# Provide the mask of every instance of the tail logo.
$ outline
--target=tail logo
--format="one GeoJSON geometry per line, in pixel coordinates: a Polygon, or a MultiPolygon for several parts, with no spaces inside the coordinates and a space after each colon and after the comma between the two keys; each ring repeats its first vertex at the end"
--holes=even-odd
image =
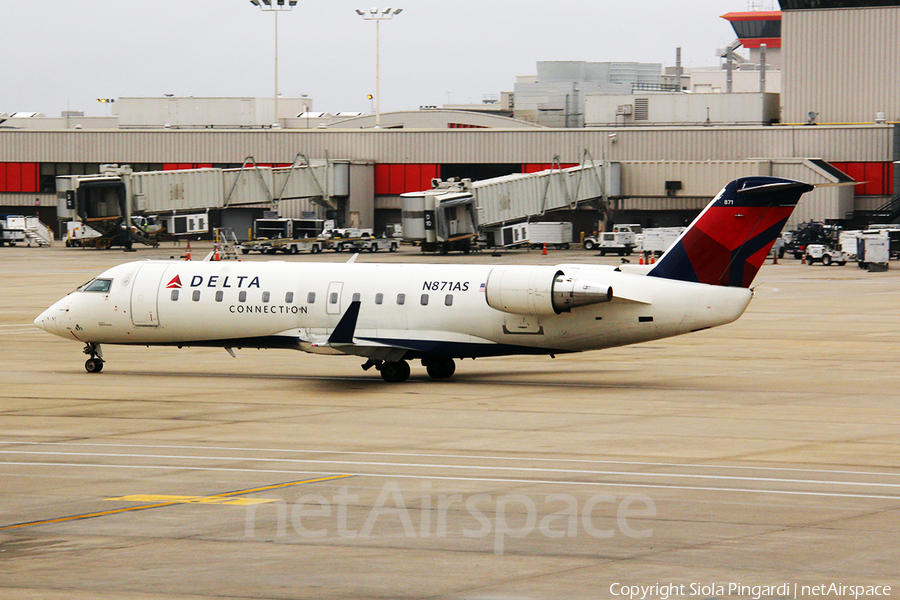
{"type": "Polygon", "coordinates": [[[802,195],[814,188],[809,184],[780,178],[759,176],[739,179],[728,184],[700,215],[648,274],[657,277],[722,286],[749,287],[774,243],[802,195]]]}

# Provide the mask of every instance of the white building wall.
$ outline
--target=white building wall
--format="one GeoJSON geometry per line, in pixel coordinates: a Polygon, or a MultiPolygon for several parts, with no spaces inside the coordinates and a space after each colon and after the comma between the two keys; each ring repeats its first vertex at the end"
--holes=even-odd
{"type": "Polygon", "coordinates": [[[818,112],[818,123],[870,123],[875,121],[877,113],[883,112],[888,122],[900,122],[900,34],[900,6],[893,7],[797,10],[784,11],[782,19],[784,70],[784,121],[791,123],[806,123],[809,111],[818,112]]]}
{"type": "Polygon", "coordinates": [[[695,94],[673,93],[610,95],[589,95],[585,101],[585,125],[589,127],[595,126],[688,124],[697,125],[728,124],[769,124],[780,117],[779,94],[769,93],[695,94]],[[642,115],[638,109],[638,101],[643,101],[648,110],[642,115]]]}

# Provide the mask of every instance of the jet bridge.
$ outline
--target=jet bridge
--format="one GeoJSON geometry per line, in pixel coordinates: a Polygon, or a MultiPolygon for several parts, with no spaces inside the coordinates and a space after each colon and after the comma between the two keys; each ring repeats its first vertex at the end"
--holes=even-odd
{"type": "MultiPolygon", "coordinates": [[[[148,243],[134,227],[128,227],[134,215],[176,216],[239,209],[273,210],[298,216],[311,213],[321,218],[329,211],[339,210],[338,198],[349,196],[349,163],[321,160],[311,161],[299,153],[291,166],[274,168],[258,166],[250,156],[236,169],[205,168],[169,171],[133,172],[129,166],[102,165],[100,174],[57,177],[57,185],[60,217],[88,224],[101,234],[123,235],[126,247],[130,246],[132,240],[148,243]]],[[[241,230],[247,229],[241,221],[241,230]]],[[[209,218],[203,221],[208,227],[209,218]]]]}
{"type": "Polygon", "coordinates": [[[505,224],[519,222],[541,216],[550,211],[575,208],[587,202],[600,202],[602,208],[609,196],[619,195],[621,171],[619,163],[599,164],[590,161],[579,166],[563,169],[558,167],[534,173],[516,174],[474,182],[468,180],[444,182],[436,181],[434,189],[403,194],[402,225],[405,239],[421,243],[424,250],[468,250],[474,238],[500,229],[505,224]]]}

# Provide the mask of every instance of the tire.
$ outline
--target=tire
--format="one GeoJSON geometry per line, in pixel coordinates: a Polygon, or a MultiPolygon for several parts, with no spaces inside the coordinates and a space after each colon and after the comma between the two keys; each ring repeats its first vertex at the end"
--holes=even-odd
{"type": "Polygon", "coordinates": [[[838,261],[837,264],[839,266],[845,266],[847,263],[847,261],[838,261]]]}
{"type": "Polygon", "coordinates": [[[434,379],[446,379],[452,376],[455,372],[455,362],[450,358],[437,358],[429,361],[426,365],[426,370],[429,376],[434,379]]]}
{"type": "Polygon", "coordinates": [[[396,252],[398,249],[398,245],[394,243],[393,243],[390,245],[389,252],[396,252]]]}
{"type": "Polygon", "coordinates": [[[381,367],[380,371],[382,378],[385,382],[396,383],[403,382],[407,380],[410,374],[410,369],[409,365],[405,360],[394,362],[385,362],[381,367]]]}
{"type": "Polygon", "coordinates": [[[830,255],[826,254],[822,256],[822,262],[825,267],[830,266],[832,263],[832,259],[830,255]]]}
{"type": "Polygon", "coordinates": [[[378,248],[377,244],[374,244],[374,243],[369,246],[369,251],[373,253],[376,252],[377,252],[378,248]]]}
{"type": "Polygon", "coordinates": [[[585,240],[583,244],[584,249],[590,251],[594,249],[595,245],[595,243],[591,240],[585,240]]]}
{"type": "Polygon", "coordinates": [[[811,266],[815,263],[814,262],[811,256],[807,256],[806,259],[808,265],[811,266]]]}
{"type": "Polygon", "coordinates": [[[601,256],[605,256],[606,254],[606,250],[600,250],[600,254],[601,256]]]}
{"type": "Polygon", "coordinates": [[[562,249],[564,250],[568,250],[570,249],[570,245],[569,243],[566,243],[562,244],[562,249]]]}
{"type": "Polygon", "coordinates": [[[85,363],[85,368],[88,373],[98,373],[102,371],[104,362],[102,359],[96,358],[89,358],[85,363]]]}

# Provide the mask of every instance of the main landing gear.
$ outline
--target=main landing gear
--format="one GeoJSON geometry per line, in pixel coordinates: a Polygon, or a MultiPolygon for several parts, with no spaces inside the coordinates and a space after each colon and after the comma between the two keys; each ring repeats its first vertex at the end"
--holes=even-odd
{"type": "MultiPolygon", "coordinates": [[[[392,362],[372,360],[371,359],[361,366],[365,370],[375,367],[380,373],[383,380],[387,382],[401,382],[405,381],[409,378],[411,370],[409,364],[406,360],[401,360],[392,362]]],[[[421,360],[428,374],[432,379],[445,379],[451,377],[455,371],[455,361],[451,358],[442,358],[428,358],[421,360]]]]}
{"type": "Polygon", "coordinates": [[[87,343],[83,350],[84,354],[91,356],[85,363],[85,368],[88,373],[98,373],[102,371],[104,362],[100,345],[95,343],[87,343]]]}

